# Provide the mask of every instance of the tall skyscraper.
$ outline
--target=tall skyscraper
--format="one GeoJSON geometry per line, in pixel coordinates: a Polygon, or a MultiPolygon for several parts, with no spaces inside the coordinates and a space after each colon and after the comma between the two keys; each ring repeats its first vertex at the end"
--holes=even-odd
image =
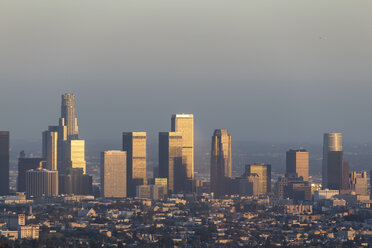
{"type": "Polygon", "coordinates": [[[125,151],[106,151],[101,153],[101,193],[102,197],[109,198],[122,198],[127,196],[127,155],[125,151]]]}
{"type": "Polygon", "coordinates": [[[9,154],[10,150],[9,143],[9,132],[7,131],[0,131],[0,195],[5,195],[9,194],[9,154]]]}
{"type": "Polygon", "coordinates": [[[75,95],[70,93],[65,93],[67,94],[62,95],[61,114],[61,119],[62,117],[64,119],[64,123],[67,127],[67,136],[68,140],[77,139],[78,139],[78,128],[76,115],[75,110],[75,95]]]}
{"type": "Polygon", "coordinates": [[[179,192],[183,190],[186,184],[186,169],[182,161],[182,147],[183,149],[182,132],[159,132],[159,176],[162,178],[168,178],[168,191],[171,193],[175,193],[179,192]]]}
{"type": "Polygon", "coordinates": [[[146,184],[146,132],[123,132],[123,151],[127,151],[127,191],[128,189],[127,195],[132,197],[136,196],[136,186],[146,184]]]}
{"type": "Polygon", "coordinates": [[[212,139],[211,154],[211,165],[210,169],[211,191],[217,196],[222,196],[228,193],[228,181],[232,176],[232,165],[231,142],[231,137],[226,129],[215,129],[212,139]]]}
{"type": "Polygon", "coordinates": [[[260,194],[267,194],[271,192],[271,165],[262,163],[258,163],[254,164],[250,164],[246,165],[245,170],[245,174],[248,175],[253,174],[257,174],[259,178],[259,182],[260,186],[259,185],[260,190],[260,194]]]}
{"type": "Polygon", "coordinates": [[[367,195],[368,193],[368,187],[367,172],[365,171],[358,172],[354,171],[349,173],[349,178],[350,186],[351,190],[360,195],[367,195]]]}
{"type": "Polygon", "coordinates": [[[20,192],[25,192],[26,190],[26,172],[29,170],[35,169],[39,168],[40,162],[44,160],[41,158],[27,158],[23,156],[20,156],[18,160],[18,170],[17,187],[17,191],[20,192]]]}
{"type": "Polygon", "coordinates": [[[342,134],[340,133],[325,133],[323,139],[323,150],[322,171],[322,185],[323,189],[329,188],[327,178],[328,180],[328,152],[341,151],[342,151],[342,134]]]}
{"type": "Polygon", "coordinates": [[[327,183],[329,189],[334,190],[347,190],[349,189],[349,185],[348,172],[349,163],[344,161],[343,158],[343,152],[341,151],[329,151],[327,157],[328,158],[327,165],[327,179],[328,185],[327,183]]]}
{"type": "Polygon", "coordinates": [[[173,114],[171,121],[171,132],[182,132],[183,142],[183,151],[182,149],[183,163],[185,164],[187,176],[187,179],[194,179],[194,118],[192,114],[173,114]]]}
{"type": "Polygon", "coordinates": [[[85,175],[86,171],[85,150],[85,141],[83,140],[71,140],[67,142],[66,151],[66,164],[65,173],[70,168],[82,168],[85,175]]]}
{"type": "MultiPolygon", "coordinates": [[[[41,197],[49,197],[58,196],[58,171],[52,171],[44,169],[40,164],[40,168],[29,170],[26,173],[26,195],[28,199],[32,197],[36,198],[41,197]]],[[[44,162],[39,162],[42,163],[44,162]]]]}
{"type": "Polygon", "coordinates": [[[46,164],[46,169],[51,170],[57,170],[57,155],[58,147],[57,149],[58,139],[58,132],[52,131],[44,131],[42,135],[43,151],[42,150],[43,156],[44,160],[45,158],[46,164]]]}
{"type": "Polygon", "coordinates": [[[286,173],[289,174],[293,174],[291,175],[297,174],[298,177],[302,177],[304,181],[308,181],[309,175],[309,153],[304,149],[292,150],[292,149],[286,152],[286,173]]]}

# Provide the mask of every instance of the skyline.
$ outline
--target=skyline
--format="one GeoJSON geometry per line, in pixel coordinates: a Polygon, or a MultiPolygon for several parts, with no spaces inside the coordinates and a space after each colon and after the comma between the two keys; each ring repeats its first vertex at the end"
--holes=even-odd
{"type": "MultiPolygon", "coordinates": [[[[105,133],[100,136],[94,135],[96,132],[91,133],[82,131],[84,133],[88,133],[89,139],[96,141],[101,140],[106,142],[109,141],[116,143],[120,142],[120,138],[117,137],[123,132],[145,132],[149,134],[149,140],[152,142],[156,142],[157,134],[160,132],[166,131],[169,125],[169,121],[163,120],[157,119],[152,119],[152,121],[160,122],[161,121],[162,123],[167,122],[165,128],[164,126],[159,129],[154,129],[147,121],[145,125],[142,122],[140,126],[145,126],[145,128],[139,129],[134,124],[133,128],[123,129],[117,133],[110,133],[110,136],[105,133]]],[[[236,136],[235,140],[239,142],[250,142],[267,143],[269,142],[278,143],[317,144],[317,143],[321,144],[321,140],[318,136],[322,134],[330,132],[335,133],[341,133],[345,136],[343,132],[338,129],[330,129],[321,133],[317,133],[317,136],[310,139],[294,139],[280,140],[274,139],[270,140],[267,136],[261,136],[261,139],[243,139],[245,138],[238,139],[243,135],[236,136]]],[[[196,116],[197,120],[195,126],[195,138],[196,142],[200,141],[204,142],[210,140],[210,133],[213,132],[213,128],[208,129],[209,133],[206,133],[205,128],[202,130],[201,126],[205,126],[205,124],[199,124],[198,116],[196,116]]],[[[40,134],[36,135],[29,136],[19,135],[22,131],[17,133],[13,128],[6,129],[4,128],[2,129],[7,130],[12,133],[11,139],[18,141],[42,141],[40,134]]],[[[372,132],[371,134],[371,139],[366,138],[359,140],[352,136],[346,134],[348,140],[346,143],[372,143],[372,132]]],[[[56,125],[56,123],[52,121],[47,122],[51,125],[56,125]]],[[[177,112],[174,112],[167,115],[167,118],[172,115],[177,112]]],[[[79,111],[76,111],[80,122],[80,118],[79,111]]],[[[186,112],[178,111],[178,113],[188,113],[190,112],[186,112]]],[[[265,134],[262,130],[259,134],[265,134]]],[[[81,136],[86,140],[85,135],[81,136]]],[[[143,119],[144,123],[147,119],[143,119]]],[[[235,120],[230,120],[228,121],[232,122],[235,120]]],[[[36,128],[42,130],[44,128],[36,128]]],[[[81,104],[78,99],[78,104],[81,104]]],[[[86,126],[86,128],[90,126],[86,126]]]]}
{"type": "Polygon", "coordinates": [[[124,131],[148,131],[149,140],[156,138],[158,132],[168,130],[169,125],[168,118],[172,113],[193,113],[196,119],[195,126],[195,136],[208,140],[214,128],[227,128],[236,140],[246,141],[299,142],[321,142],[318,136],[327,132],[342,132],[348,141],[372,141],[370,126],[372,115],[367,115],[372,102],[370,97],[372,72],[369,68],[372,60],[371,39],[372,17],[369,12],[372,7],[371,1],[355,4],[348,1],[312,1],[301,3],[269,1],[229,2],[207,0],[203,3],[192,1],[177,3],[167,0],[139,2],[124,1],[112,5],[97,1],[66,1],[62,3],[38,1],[31,2],[4,1],[0,14],[0,32],[4,38],[0,42],[0,77],[2,89],[0,96],[0,114],[3,118],[1,124],[2,130],[11,130],[12,138],[38,139],[43,123],[54,123],[59,106],[55,99],[65,92],[76,93],[81,136],[85,139],[114,139],[124,131]],[[109,131],[102,133],[97,132],[105,124],[109,131]],[[28,129],[24,128],[23,123],[28,123],[28,129]]]}

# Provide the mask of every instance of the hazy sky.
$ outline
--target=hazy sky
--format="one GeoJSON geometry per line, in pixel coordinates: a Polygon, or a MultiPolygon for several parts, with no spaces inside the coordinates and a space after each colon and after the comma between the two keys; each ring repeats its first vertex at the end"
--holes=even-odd
{"type": "Polygon", "coordinates": [[[196,134],[209,139],[215,128],[228,128],[234,140],[261,141],[322,142],[322,132],[343,131],[345,141],[372,141],[372,1],[328,0],[291,1],[281,0],[197,0],[107,0],[103,1],[85,0],[42,1],[36,0],[1,0],[0,9],[0,129],[11,131],[12,138],[39,139],[47,126],[57,124],[60,113],[60,95],[66,92],[74,92],[77,98],[77,112],[81,139],[120,139],[122,131],[148,131],[150,137],[157,137],[157,132],[170,130],[170,118],[172,113],[182,112],[195,114],[196,134]]]}

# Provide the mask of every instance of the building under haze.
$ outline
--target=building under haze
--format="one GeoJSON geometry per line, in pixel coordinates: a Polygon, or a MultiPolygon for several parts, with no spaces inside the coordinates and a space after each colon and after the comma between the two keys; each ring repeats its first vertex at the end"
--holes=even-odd
{"type": "Polygon", "coordinates": [[[194,179],[194,118],[192,114],[173,114],[171,120],[171,132],[182,132],[183,147],[182,150],[183,162],[186,168],[186,173],[187,179],[194,179]]]}
{"type": "Polygon", "coordinates": [[[292,149],[286,152],[286,173],[294,175],[297,174],[298,177],[302,177],[304,181],[308,181],[309,175],[309,154],[305,149],[301,149],[293,150],[292,149]]]}
{"type": "Polygon", "coordinates": [[[329,152],[340,152],[343,150],[342,145],[342,134],[340,133],[325,133],[323,137],[323,150],[322,171],[322,188],[324,189],[329,188],[328,181],[328,170],[329,172],[328,165],[328,156],[329,152]]]}
{"type": "Polygon", "coordinates": [[[75,95],[70,93],[65,93],[67,94],[62,95],[61,110],[61,118],[65,119],[64,120],[64,123],[67,128],[67,139],[70,140],[74,139],[78,139],[78,127],[76,115],[75,104],[75,95]]]}
{"type": "Polygon", "coordinates": [[[59,194],[74,195],[92,195],[92,177],[84,173],[82,168],[69,168],[66,174],[60,175],[59,176],[59,194]]]}
{"type": "Polygon", "coordinates": [[[39,168],[41,160],[42,161],[44,160],[41,158],[30,158],[23,156],[25,155],[21,153],[20,157],[18,159],[18,168],[17,187],[17,191],[20,192],[25,192],[26,190],[26,172],[29,170],[31,170],[39,168]]]}
{"type": "Polygon", "coordinates": [[[39,168],[26,171],[26,194],[27,198],[52,197],[58,196],[58,171],[52,171],[42,168],[41,161],[39,168]]]}
{"type": "Polygon", "coordinates": [[[42,134],[42,151],[43,157],[46,162],[46,169],[51,170],[57,170],[57,155],[58,147],[57,149],[58,139],[58,132],[54,131],[44,131],[42,134]]]}
{"type": "Polygon", "coordinates": [[[0,195],[5,195],[9,194],[9,154],[10,150],[9,143],[9,132],[7,131],[0,131],[0,195]]]}
{"type": "Polygon", "coordinates": [[[254,164],[249,164],[245,166],[245,174],[248,175],[253,174],[257,174],[259,178],[260,189],[260,193],[258,194],[262,195],[269,194],[271,191],[271,165],[269,164],[260,163],[256,163],[254,164]]]}
{"type": "Polygon", "coordinates": [[[341,151],[329,151],[327,155],[327,188],[331,190],[349,190],[349,177],[348,179],[349,174],[348,170],[349,166],[348,162],[344,161],[343,156],[343,152],[341,151]]]}
{"type": "Polygon", "coordinates": [[[367,195],[368,193],[368,187],[367,172],[365,171],[358,172],[354,171],[349,173],[349,177],[350,189],[356,193],[356,194],[363,195],[367,195]]]}
{"type": "Polygon", "coordinates": [[[126,151],[116,151],[113,150],[109,151],[101,152],[101,196],[105,198],[123,198],[127,196],[127,155],[126,151]]]}
{"type": "Polygon", "coordinates": [[[229,187],[228,183],[232,176],[232,165],[231,142],[231,137],[226,129],[216,129],[212,137],[211,156],[210,176],[211,178],[211,192],[213,192],[215,196],[222,196],[229,193],[229,187]]]}
{"type": "Polygon", "coordinates": [[[159,132],[159,177],[168,179],[168,191],[171,193],[175,193],[183,191],[185,187],[186,183],[187,176],[186,169],[183,163],[182,158],[183,141],[182,140],[183,136],[182,132],[159,132]]]}
{"type": "Polygon", "coordinates": [[[124,132],[122,138],[123,138],[122,149],[127,152],[127,195],[132,197],[136,196],[136,186],[146,184],[146,132],[124,132]]]}

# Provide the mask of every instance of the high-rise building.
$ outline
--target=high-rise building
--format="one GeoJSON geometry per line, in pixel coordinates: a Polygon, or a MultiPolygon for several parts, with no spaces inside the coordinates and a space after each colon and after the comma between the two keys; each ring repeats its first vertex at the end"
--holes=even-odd
{"type": "Polygon", "coordinates": [[[46,169],[51,170],[57,170],[57,155],[58,147],[57,149],[58,139],[58,132],[54,131],[44,131],[42,135],[42,141],[43,145],[42,149],[43,157],[46,162],[46,169]]]}
{"type": "Polygon", "coordinates": [[[106,151],[101,153],[101,196],[105,198],[123,198],[127,196],[127,153],[124,151],[106,151]]]}
{"type": "Polygon", "coordinates": [[[168,191],[171,193],[176,193],[184,190],[186,182],[186,169],[184,166],[182,159],[182,147],[183,149],[182,132],[159,132],[159,176],[162,178],[168,178],[168,191]]]}
{"type": "Polygon", "coordinates": [[[35,169],[39,168],[40,162],[44,160],[41,158],[27,158],[23,156],[20,156],[18,159],[18,170],[17,187],[17,191],[20,192],[25,192],[26,190],[26,172],[29,170],[35,169]]]}
{"type": "Polygon", "coordinates": [[[325,133],[323,137],[323,150],[322,171],[322,188],[324,189],[329,188],[327,178],[328,180],[328,152],[339,152],[343,150],[342,145],[342,134],[340,133],[325,133]]]}
{"type": "Polygon", "coordinates": [[[231,142],[231,137],[226,129],[216,129],[212,137],[211,156],[210,178],[211,182],[211,192],[213,192],[215,196],[222,196],[228,193],[229,189],[227,184],[229,180],[232,176],[232,165],[231,142]]]}
{"type": "Polygon", "coordinates": [[[59,193],[62,194],[73,195],[71,194],[78,195],[92,195],[92,177],[88,175],[83,173],[83,169],[81,168],[69,168],[66,174],[62,175],[59,175],[59,193]]]}
{"type": "Polygon", "coordinates": [[[349,188],[348,170],[349,164],[343,160],[343,152],[341,151],[330,151],[327,155],[328,160],[327,161],[327,179],[326,179],[328,187],[326,188],[333,190],[348,190],[349,188]]]}
{"type": "Polygon", "coordinates": [[[69,168],[82,168],[85,175],[86,171],[85,150],[85,141],[83,140],[70,140],[67,142],[66,151],[66,159],[65,174],[69,168]]]}
{"type": "Polygon", "coordinates": [[[367,195],[368,193],[368,189],[367,172],[365,171],[358,172],[354,171],[349,173],[349,178],[350,186],[351,190],[360,195],[367,195]]]}
{"type": "Polygon", "coordinates": [[[171,121],[171,132],[182,132],[183,148],[182,150],[183,162],[186,168],[186,175],[188,179],[194,179],[194,118],[192,114],[173,114],[171,121]]]}
{"type": "Polygon", "coordinates": [[[9,194],[9,154],[10,150],[9,143],[9,132],[7,131],[0,131],[0,195],[5,195],[9,194]]]}
{"type": "Polygon", "coordinates": [[[254,164],[250,164],[246,165],[245,170],[245,174],[248,175],[253,174],[257,174],[259,178],[260,187],[260,194],[269,194],[271,191],[271,165],[269,164],[260,163],[256,163],[254,164]]]}
{"type": "Polygon", "coordinates": [[[67,127],[65,124],[65,119],[60,117],[59,121],[59,125],[57,126],[50,126],[49,129],[51,131],[57,131],[58,133],[57,146],[57,167],[60,174],[65,174],[66,170],[66,157],[67,137],[67,127]]]}
{"type": "Polygon", "coordinates": [[[58,171],[52,171],[43,169],[41,165],[36,169],[28,170],[26,173],[26,194],[27,198],[49,197],[58,196],[58,171]]]}
{"type": "Polygon", "coordinates": [[[286,173],[289,174],[297,174],[298,177],[302,177],[304,181],[308,181],[309,175],[309,153],[304,149],[292,150],[292,149],[286,152],[286,173]]]}
{"type": "Polygon", "coordinates": [[[128,189],[127,195],[132,197],[136,196],[136,186],[146,184],[146,132],[123,132],[123,151],[127,151],[127,191],[128,189]]]}
{"type": "Polygon", "coordinates": [[[62,95],[61,112],[61,118],[65,119],[64,120],[64,123],[67,127],[67,136],[68,140],[77,139],[78,139],[78,128],[76,115],[75,104],[75,95],[70,93],[65,93],[67,94],[62,95]]]}

